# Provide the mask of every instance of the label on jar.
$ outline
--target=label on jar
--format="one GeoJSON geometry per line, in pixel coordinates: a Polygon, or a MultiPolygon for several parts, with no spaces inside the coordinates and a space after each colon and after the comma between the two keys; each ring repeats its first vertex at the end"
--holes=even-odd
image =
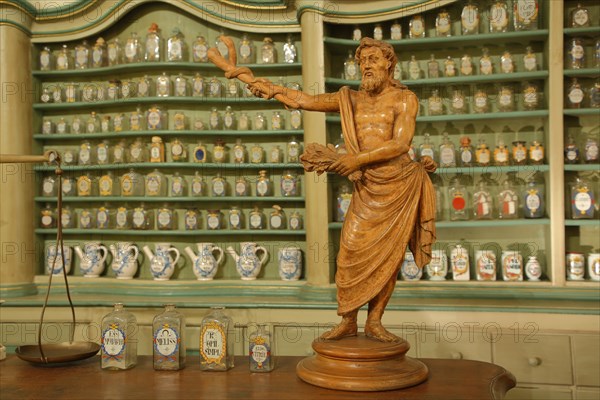
{"type": "Polygon", "coordinates": [[[98,211],[97,216],[97,220],[99,227],[102,227],[107,223],[108,219],[108,212],[106,211],[98,211]]]}
{"type": "Polygon", "coordinates": [[[256,228],[261,228],[262,223],[262,219],[260,215],[254,214],[250,216],[250,223],[251,227],[256,228]]]}
{"type": "Polygon", "coordinates": [[[574,104],[578,104],[582,102],[584,98],[584,93],[580,88],[576,88],[569,91],[568,97],[570,102],[574,104]]]}
{"type": "Polygon", "coordinates": [[[584,50],[583,46],[577,44],[572,46],[571,53],[573,59],[579,60],[583,59],[585,53],[584,50]]]}
{"type": "Polygon", "coordinates": [[[148,115],[148,122],[150,126],[151,127],[155,128],[159,126],[161,121],[160,114],[160,112],[156,111],[150,111],[148,115]]]}
{"type": "Polygon", "coordinates": [[[216,322],[210,322],[202,327],[200,346],[200,353],[204,361],[208,363],[220,363],[226,354],[227,339],[223,327],[216,322]]]}
{"type": "Polygon", "coordinates": [[[142,211],[135,210],[133,214],[133,222],[136,227],[141,227],[145,225],[145,213],[142,211]]]}
{"type": "Polygon", "coordinates": [[[133,190],[133,179],[129,176],[124,176],[121,183],[121,189],[122,187],[123,194],[131,194],[131,193],[133,190]]]}
{"type": "Polygon", "coordinates": [[[202,192],[202,182],[198,181],[194,181],[192,185],[192,192],[197,195],[201,194],[202,192]]]}
{"type": "Polygon", "coordinates": [[[126,335],[124,331],[119,328],[119,323],[111,323],[109,328],[106,329],[102,334],[102,338],[101,338],[103,353],[112,356],[116,356],[120,355],[125,351],[126,343],[126,335]]]}
{"type": "Polygon", "coordinates": [[[476,96],[475,99],[475,104],[477,108],[483,108],[487,106],[487,97],[485,96],[476,96]]]}
{"type": "Polygon", "coordinates": [[[52,217],[47,215],[43,215],[45,216],[42,216],[41,221],[42,225],[46,227],[50,226],[52,223],[52,217]]]}
{"type": "Polygon", "coordinates": [[[149,177],[147,181],[147,194],[154,195],[158,194],[158,193],[160,186],[160,179],[157,177],[149,177]]]}
{"type": "Polygon", "coordinates": [[[575,195],[574,202],[575,208],[583,213],[587,212],[592,206],[592,200],[590,195],[586,192],[580,192],[575,195]]]}
{"type": "Polygon", "coordinates": [[[218,180],[213,183],[213,191],[216,195],[220,195],[224,194],[225,190],[225,187],[223,181],[219,180],[218,180]]]}
{"type": "Polygon", "coordinates": [[[238,213],[231,213],[229,217],[230,225],[233,227],[239,227],[240,225],[240,217],[238,213]]]}
{"type": "Polygon", "coordinates": [[[574,12],[573,19],[576,25],[581,26],[585,26],[588,22],[588,14],[587,10],[581,9],[579,9],[574,12]]]}
{"type": "Polygon", "coordinates": [[[44,182],[43,185],[43,191],[45,195],[50,195],[53,193],[54,187],[54,183],[52,182],[44,182]]]}
{"type": "Polygon", "coordinates": [[[510,94],[501,94],[499,97],[499,103],[503,106],[510,106],[512,103],[512,95],[510,94]]]}
{"type": "Polygon", "coordinates": [[[472,160],[472,155],[471,151],[467,150],[461,152],[461,159],[463,163],[470,163],[472,160]]]}
{"type": "Polygon", "coordinates": [[[290,195],[295,194],[296,188],[296,184],[295,179],[291,178],[283,178],[281,182],[281,187],[284,195],[290,195]]]}
{"type": "Polygon", "coordinates": [[[245,182],[238,182],[235,187],[236,193],[241,196],[242,194],[243,196],[246,192],[246,187],[247,187],[245,182]]]}
{"type": "Polygon", "coordinates": [[[174,355],[179,348],[180,339],[178,333],[172,328],[168,324],[164,324],[164,325],[155,331],[154,338],[154,346],[157,352],[161,355],[166,357],[174,355]]]}
{"type": "Polygon", "coordinates": [[[539,208],[541,204],[541,200],[539,196],[536,191],[533,193],[529,192],[525,199],[526,205],[527,208],[533,212],[534,212],[539,208]]]}
{"type": "Polygon", "coordinates": [[[171,212],[162,210],[158,213],[158,217],[157,219],[160,225],[164,227],[170,226],[171,222],[171,212]]]}
{"type": "Polygon", "coordinates": [[[207,224],[210,229],[218,229],[219,227],[219,218],[215,215],[209,215],[207,219],[207,224]]]}
{"type": "Polygon", "coordinates": [[[282,224],[282,220],[281,216],[277,215],[273,215],[272,217],[271,215],[270,221],[271,227],[275,229],[281,228],[282,224]]]}
{"type": "Polygon", "coordinates": [[[116,215],[116,220],[117,226],[121,227],[125,227],[127,224],[127,214],[125,210],[119,210],[116,215]]]}
{"type": "Polygon", "coordinates": [[[265,181],[259,181],[257,184],[257,193],[260,195],[266,195],[268,191],[268,183],[265,181]]]}
{"type": "Polygon", "coordinates": [[[440,153],[440,160],[442,164],[450,164],[454,163],[454,158],[455,156],[453,148],[443,147],[440,153]]]}

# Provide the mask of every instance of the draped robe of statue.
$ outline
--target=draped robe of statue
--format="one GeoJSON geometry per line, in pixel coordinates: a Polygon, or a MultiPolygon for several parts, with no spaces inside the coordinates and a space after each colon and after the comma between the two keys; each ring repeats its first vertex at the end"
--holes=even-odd
{"type": "MultiPolygon", "coordinates": [[[[367,303],[376,296],[390,279],[395,279],[402,264],[407,244],[413,254],[416,264],[422,269],[431,259],[431,247],[435,239],[435,193],[430,179],[427,173],[435,171],[435,165],[430,158],[423,162],[413,162],[407,153],[396,158],[376,164],[369,165],[362,170],[362,178],[354,182],[354,191],[341,234],[340,248],[337,258],[336,280],[339,316],[354,310],[367,303]]],[[[360,153],[354,122],[353,109],[348,86],[340,89],[340,112],[344,139],[347,151],[351,154],[360,153]]]]}

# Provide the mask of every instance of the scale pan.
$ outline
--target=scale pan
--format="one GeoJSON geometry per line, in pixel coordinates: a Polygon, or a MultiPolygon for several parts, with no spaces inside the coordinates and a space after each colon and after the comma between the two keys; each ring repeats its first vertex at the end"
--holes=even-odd
{"type": "Polygon", "coordinates": [[[16,355],[22,360],[38,364],[44,364],[63,363],[81,360],[94,356],[100,349],[100,345],[93,342],[62,342],[64,343],[44,344],[42,346],[47,362],[43,359],[38,345],[26,345],[17,347],[15,351],[16,355]]]}

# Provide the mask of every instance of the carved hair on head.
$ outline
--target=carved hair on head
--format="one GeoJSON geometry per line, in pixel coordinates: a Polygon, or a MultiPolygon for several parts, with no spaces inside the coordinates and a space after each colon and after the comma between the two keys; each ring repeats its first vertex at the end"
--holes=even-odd
{"type": "Polygon", "coordinates": [[[358,65],[360,62],[360,55],[362,51],[366,48],[373,47],[379,48],[386,59],[390,62],[390,66],[388,69],[388,75],[391,80],[393,77],[395,67],[398,61],[393,47],[388,43],[367,37],[362,38],[358,47],[355,53],[355,59],[358,65]]]}

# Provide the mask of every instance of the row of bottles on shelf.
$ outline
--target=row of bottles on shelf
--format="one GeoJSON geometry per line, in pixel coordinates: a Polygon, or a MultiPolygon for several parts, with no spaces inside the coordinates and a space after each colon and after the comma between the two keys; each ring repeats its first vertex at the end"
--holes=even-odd
{"type": "Polygon", "coordinates": [[[529,281],[540,281],[543,274],[543,268],[536,255],[530,255],[526,264],[521,253],[515,244],[506,249],[497,249],[498,253],[489,247],[499,248],[498,244],[474,251],[474,262],[471,261],[469,249],[459,244],[448,249],[433,249],[431,262],[422,269],[418,267],[411,252],[407,250],[399,274],[402,280],[411,281],[422,280],[424,273],[430,281],[444,281],[450,276],[453,281],[469,281],[473,273],[477,281],[496,281],[499,274],[503,281],[524,281],[524,274],[529,281]]]}
{"type": "Polygon", "coordinates": [[[249,150],[239,137],[231,149],[223,139],[217,139],[212,148],[200,141],[196,144],[186,143],[175,137],[166,145],[159,136],[153,136],[149,145],[143,142],[141,137],[128,144],[126,140],[122,139],[113,145],[107,139],[93,145],[91,141],[85,140],[77,147],[65,147],[60,149],[61,160],[64,165],[75,165],[86,166],[131,163],[162,163],[167,161],[180,162],[207,163],[206,162],[243,164],[247,163],[258,164],[266,162],[273,163],[299,163],[302,146],[293,136],[285,146],[285,150],[278,145],[272,145],[268,151],[260,144],[253,145],[249,150]]]}
{"type": "Polygon", "coordinates": [[[589,164],[594,164],[600,161],[598,133],[588,132],[587,135],[581,135],[583,140],[580,140],[578,144],[573,135],[569,135],[565,142],[564,155],[564,164],[578,164],[582,163],[589,164]]]}
{"type": "MultiPolygon", "coordinates": [[[[144,62],[184,62],[190,60],[190,54],[183,33],[177,28],[173,29],[172,36],[168,38],[166,52],[160,30],[157,24],[152,23],[144,40],[136,32],[132,32],[124,43],[117,37],[107,43],[101,36],[91,47],[86,40],[70,49],[65,43],[58,51],[52,51],[47,45],[42,48],[39,55],[39,67],[41,71],[98,68],[117,65],[144,62]]],[[[258,62],[264,64],[273,64],[279,61],[276,45],[270,37],[264,37],[258,58],[253,39],[249,39],[248,35],[244,33],[237,50],[237,63],[244,64],[258,62]]],[[[198,35],[191,44],[191,62],[208,63],[208,50],[210,45],[203,35],[198,35]]],[[[282,44],[283,54],[283,63],[294,63],[298,61],[298,51],[291,35],[288,35],[286,42],[282,44]]],[[[217,38],[215,46],[224,58],[228,57],[228,49],[223,41],[217,38]]]]}
{"type": "Polygon", "coordinates": [[[600,281],[600,249],[596,249],[587,254],[587,278],[586,275],[586,254],[581,252],[568,252],[566,255],[566,276],[568,280],[575,281],[582,281],[588,279],[594,281],[600,281]]]}
{"type": "Polygon", "coordinates": [[[470,167],[477,166],[481,167],[492,166],[525,165],[542,165],[545,160],[544,146],[539,140],[532,140],[528,146],[526,141],[516,140],[512,142],[512,147],[507,146],[501,138],[492,152],[483,138],[479,139],[478,145],[474,147],[469,136],[460,136],[459,147],[452,142],[447,132],[444,132],[442,140],[437,149],[431,141],[429,133],[425,133],[422,143],[418,147],[418,152],[411,146],[409,153],[412,159],[428,156],[438,163],[438,168],[459,167],[470,167]]]}
{"type": "Polygon", "coordinates": [[[212,107],[208,117],[208,122],[199,117],[195,117],[191,125],[190,118],[184,111],[173,111],[170,119],[168,112],[157,105],[150,107],[144,114],[139,106],[128,116],[124,113],[98,115],[96,112],[91,112],[89,118],[85,119],[77,115],[73,117],[70,123],[63,117],[43,117],[41,134],[87,134],[150,130],[168,130],[170,120],[172,130],[238,130],[242,131],[249,130],[283,130],[287,127],[285,113],[288,115],[290,129],[298,130],[302,128],[302,112],[298,110],[283,111],[279,110],[272,111],[270,122],[264,112],[258,111],[252,116],[245,111],[239,113],[235,112],[231,106],[227,106],[222,114],[217,107],[212,107]]]}
{"type": "MultiPolygon", "coordinates": [[[[526,181],[518,177],[516,172],[508,172],[501,185],[487,173],[482,174],[480,180],[474,185],[471,175],[457,174],[450,179],[446,186],[439,175],[432,175],[436,197],[436,221],[446,220],[455,221],[500,219],[505,220],[523,218],[543,218],[545,214],[545,181],[542,174],[538,172],[530,175],[526,181]]],[[[351,190],[347,184],[342,184],[338,189],[336,200],[336,221],[343,222],[349,207],[351,199],[351,190]]]]}
{"type": "MultiPolygon", "coordinates": [[[[126,370],[137,366],[138,329],[136,316],[123,308],[123,303],[116,303],[113,310],[103,317],[101,325],[101,368],[111,370],[126,370]]],[[[186,348],[187,342],[185,316],[179,312],[173,304],[167,304],[164,311],[153,318],[152,327],[153,370],[180,370],[186,367],[186,348]]],[[[226,371],[234,367],[234,325],[232,319],[225,314],[224,307],[211,307],[210,312],[202,319],[199,338],[200,368],[203,371],[226,371]]],[[[250,325],[247,343],[250,372],[271,372],[275,366],[275,341],[273,340],[272,327],[266,324],[257,324],[253,327],[250,325]]]]}
{"type": "MultiPolygon", "coordinates": [[[[104,82],[79,82],[57,83],[42,83],[41,103],[73,103],[78,102],[93,103],[99,101],[115,101],[122,99],[157,97],[165,98],[172,97],[190,97],[229,98],[233,99],[242,97],[249,98],[254,97],[248,85],[244,85],[235,79],[228,79],[225,83],[221,80],[214,76],[207,81],[197,72],[194,77],[189,79],[180,73],[172,79],[164,72],[154,80],[146,74],[140,78],[128,80],[121,80],[117,79],[104,82]]],[[[285,82],[281,76],[276,84],[296,90],[300,90],[301,86],[296,82],[285,82]]]]}
{"type": "MultiPolygon", "coordinates": [[[[457,34],[458,28],[453,30],[453,20],[460,19],[460,34],[465,35],[477,34],[487,29],[490,33],[509,32],[512,19],[512,28],[516,31],[533,30],[538,28],[539,6],[537,0],[514,0],[512,11],[505,0],[497,0],[491,2],[487,10],[488,18],[482,18],[478,2],[470,1],[462,7],[460,15],[453,15],[454,13],[443,8],[438,11],[435,19],[433,37],[449,37],[457,34]],[[487,27],[482,26],[481,19],[488,21],[487,27]]],[[[384,35],[384,27],[380,24],[376,24],[372,31],[372,37],[378,40],[400,40],[404,37],[414,39],[427,37],[427,28],[426,17],[422,14],[414,14],[408,22],[408,34],[402,34],[402,24],[396,20],[389,26],[389,36],[384,35]]],[[[358,41],[362,38],[364,28],[357,25],[352,32],[352,39],[358,41]]]]}
{"type": "Polygon", "coordinates": [[[438,89],[432,89],[427,101],[425,109],[427,115],[432,116],[448,114],[487,113],[497,111],[503,112],[520,111],[533,111],[539,109],[542,102],[542,97],[537,84],[530,82],[526,82],[522,84],[521,97],[515,90],[515,85],[505,83],[498,85],[494,104],[492,104],[492,99],[485,87],[481,86],[474,89],[472,94],[469,89],[466,96],[465,91],[458,89],[454,89],[451,96],[443,98],[438,89]]]}
{"type": "MultiPolygon", "coordinates": [[[[207,184],[202,174],[198,171],[191,177],[181,176],[178,171],[168,177],[157,169],[144,176],[132,169],[120,177],[115,177],[111,171],[104,172],[100,176],[87,172],[77,177],[73,176],[63,176],[61,182],[62,195],[66,197],[75,196],[81,197],[100,196],[121,196],[125,197],[136,196],[181,198],[186,197],[207,197],[207,184]]],[[[274,181],[267,170],[260,170],[257,176],[249,179],[245,176],[236,176],[232,191],[229,182],[219,171],[211,178],[210,187],[210,197],[224,197],[232,195],[239,197],[251,196],[253,192],[257,197],[265,197],[274,196],[274,181]]],[[[300,179],[297,174],[291,171],[283,171],[280,180],[280,196],[289,197],[301,196],[300,179]]],[[[47,197],[57,196],[59,188],[59,181],[53,176],[48,176],[43,179],[41,194],[47,197]]]]}
{"type": "MultiPolygon", "coordinates": [[[[458,76],[489,75],[498,73],[498,68],[487,48],[483,48],[481,56],[478,63],[478,69],[474,66],[472,58],[469,54],[465,54],[458,62],[451,56],[447,56],[440,69],[440,62],[436,59],[434,54],[431,54],[430,58],[426,63],[426,67],[424,71],[421,66],[424,60],[418,60],[413,54],[403,69],[400,60],[396,65],[394,73],[394,78],[399,80],[403,78],[411,80],[417,80],[425,78],[454,77],[458,76]]],[[[357,80],[361,78],[358,62],[351,51],[344,63],[344,79],[357,80]]],[[[499,60],[499,72],[507,74],[519,71],[509,50],[505,50],[499,60]]],[[[526,52],[522,57],[523,70],[529,72],[538,70],[537,56],[533,52],[531,47],[527,45],[526,52]]]]}
{"type": "MultiPolygon", "coordinates": [[[[586,87],[582,87],[582,85],[577,78],[572,78],[570,84],[565,84],[566,92],[566,108],[573,109],[577,109],[587,107],[596,108],[600,108],[600,79],[598,79],[593,83],[590,82],[586,87]]],[[[600,70],[598,72],[600,75],[600,70]]]]}
{"type": "MultiPolygon", "coordinates": [[[[196,207],[191,207],[181,211],[166,203],[155,210],[142,203],[137,207],[130,207],[126,204],[116,207],[106,204],[97,208],[85,208],[78,210],[72,209],[68,206],[63,207],[60,222],[62,229],[70,229],[79,227],[80,229],[157,230],[171,231],[179,229],[179,213],[183,213],[183,224],[188,231],[199,230],[204,226],[209,230],[241,230],[245,229],[256,230],[270,229],[275,230],[301,230],[303,226],[303,216],[297,211],[291,212],[289,218],[280,206],[274,205],[268,219],[262,209],[256,206],[251,210],[243,210],[236,206],[229,207],[226,218],[221,209],[214,209],[206,210],[206,214],[203,218],[203,212],[196,207]]],[[[45,229],[56,228],[58,223],[56,215],[57,211],[48,204],[40,211],[40,226],[45,229]]]]}
{"type": "Polygon", "coordinates": [[[600,38],[598,38],[593,41],[577,37],[568,40],[568,46],[565,53],[566,69],[582,69],[588,67],[600,67],[600,38]]]}
{"type": "MultiPolygon", "coordinates": [[[[137,245],[127,241],[115,242],[107,247],[96,241],[87,241],[73,247],[63,245],[64,253],[64,261],[62,256],[63,250],[54,244],[47,246],[45,257],[46,274],[63,274],[63,261],[65,273],[69,274],[75,253],[80,258],[79,266],[82,276],[89,278],[97,278],[105,273],[107,256],[112,255],[110,266],[117,279],[133,279],[138,271],[140,250],[137,245]]],[[[212,243],[196,243],[197,251],[188,246],[184,249],[188,256],[194,273],[198,280],[208,281],[213,280],[224,261],[226,251],[234,260],[237,272],[242,280],[256,280],[269,256],[269,251],[264,247],[252,242],[241,242],[239,255],[230,245],[225,251],[220,247],[212,243]]],[[[148,246],[143,246],[142,250],[149,264],[149,270],[154,280],[159,281],[169,280],[174,274],[181,257],[181,253],[179,249],[169,243],[161,242],[154,245],[154,251],[148,246]]],[[[300,278],[302,271],[302,252],[298,246],[288,243],[278,249],[278,272],[281,279],[285,281],[294,281],[300,278]]],[[[188,263],[183,258],[182,263],[188,263]]]]}

